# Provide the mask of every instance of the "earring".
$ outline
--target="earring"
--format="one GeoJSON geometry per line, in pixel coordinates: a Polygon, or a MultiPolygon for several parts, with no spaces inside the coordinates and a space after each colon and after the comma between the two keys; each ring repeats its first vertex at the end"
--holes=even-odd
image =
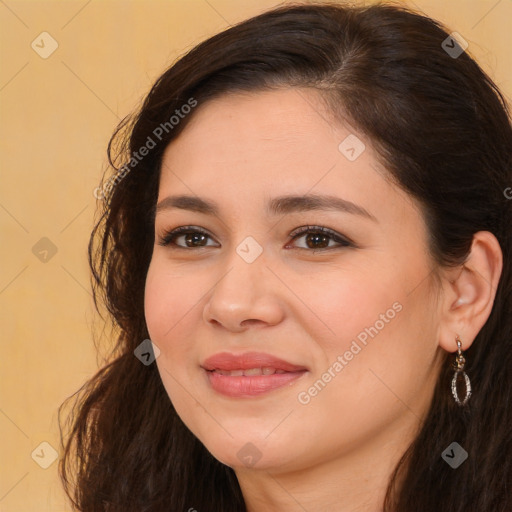
{"type": "Polygon", "coordinates": [[[452,393],[456,402],[460,407],[466,404],[471,395],[471,386],[470,381],[468,375],[464,372],[465,363],[465,359],[462,354],[462,344],[460,339],[457,334],[456,339],[458,353],[453,364],[453,367],[455,371],[452,381],[451,385],[452,393]],[[464,400],[462,401],[459,399],[456,385],[458,377],[461,372],[463,376],[465,381],[466,392],[464,400]]]}

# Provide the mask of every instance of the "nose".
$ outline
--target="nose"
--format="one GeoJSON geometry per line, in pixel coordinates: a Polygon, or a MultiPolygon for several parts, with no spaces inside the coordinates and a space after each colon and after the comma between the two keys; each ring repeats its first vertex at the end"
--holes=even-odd
{"type": "Polygon", "coordinates": [[[203,319],[214,327],[221,328],[234,332],[242,332],[253,326],[261,328],[279,323],[283,317],[282,299],[279,292],[282,286],[271,270],[268,268],[263,254],[251,263],[247,263],[235,253],[228,263],[226,272],[222,275],[211,291],[203,311],[203,319]]]}

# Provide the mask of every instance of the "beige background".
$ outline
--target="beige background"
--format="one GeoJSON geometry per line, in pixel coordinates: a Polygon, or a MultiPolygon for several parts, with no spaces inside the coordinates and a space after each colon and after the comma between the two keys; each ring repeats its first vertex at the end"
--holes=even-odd
{"type": "MultiPolygon", "coordinates": [[[[91,333],[99,328],[90,293],[86,249],[97,202],[93,195],[105,163],[105,151],[108,138],[120,118],[132,110],[160,73],[178,56],[203,39],[236,22],[280,3],[272,0],[197,0],[131,1],[123,0],[40,1],[0,0],[0,57],[1,161],[0,216],[1,239],[0,290],[1,348],[0,427],[1,431],[0,512],[69,512],[57,474],[57,460],[44,470],[39,464],[51,462],[51,449],[43,441],[60,450],[56,413],[58,405],[92,375],[98,366],[91,333]],[[32,41],[40,53],[51,48],[48,36],[37,37],[47,31],[59,45],[56,51],[44,60],[31,46],[32,41]],[[50,245],[43,237],[49,239],[58,252],[44,252],[50,245]]],[[[512,97],[512,26],[512,0],[418,0],[406,3],[446,23],[450,29],[459,32],[469,43],[469,50],[508,96],[512,97]]]]}

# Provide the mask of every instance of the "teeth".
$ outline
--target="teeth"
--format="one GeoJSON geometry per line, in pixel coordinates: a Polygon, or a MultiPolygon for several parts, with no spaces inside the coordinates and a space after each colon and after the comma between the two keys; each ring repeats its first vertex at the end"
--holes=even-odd
{"type": "Polygon", "coordinates": [[[217,371],[224,375],[229,376],[243,376],[244,372],[243,370],[235,370],[231,371],[219,370],[215,370],[217,371]]]}
{"type": "Polygon", "coordinates": [[[260,368],[254,368],[252,369],[248,369],[243,372],[244,375],[247,376],[251,376],[262,375],[262,369],[260,368]]]}
{"type": "Polygon", "coordinates": [[[241,370],[243,369],[229,371],[217,369],[213,370],[216,372],[226,376],[248,376],[271,375],[277,373],[279,374],[286,373],[285,371],[280,369],[276,370],[275,368],[269,367],[260,367],[256,368],[241,370]]]}

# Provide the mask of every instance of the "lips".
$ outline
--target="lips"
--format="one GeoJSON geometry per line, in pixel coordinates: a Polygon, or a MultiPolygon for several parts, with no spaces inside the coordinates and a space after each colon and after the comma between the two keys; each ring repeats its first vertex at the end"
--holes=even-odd
{"type": "Polygon", "coordinates": [[[219,353],[205,360],[201,367],[206,371],[209,383],[214,391],[229,397],[252,397],[266,393],[289,384],[306,374],[308,370],[303,366],[299,366],[267,354],[252,352],[238,355],[227,353],[219,353]]]}
{"type": "Polygon", "coordinates": [[[233,354],[225,352],[217,354],[206,359],[202,365],[203,368],[208,371],[218,370],[223,371],[250,370],[259,368],[264,369],[274,369],[277,373],[302,371],[307,369],[306,367],[293,364],[265,353],[252,352],[241,354],[233,354]]]}
{"type": "Polygon", "coordinates": [[[256,368],[246,369],[226,370],[218,369],[210,370],[217,373],[228,376],[245,376],[268,375],[279,374],[286,373],[285,370],[277,369],[273,367],[254,367],[256,368]]]}

